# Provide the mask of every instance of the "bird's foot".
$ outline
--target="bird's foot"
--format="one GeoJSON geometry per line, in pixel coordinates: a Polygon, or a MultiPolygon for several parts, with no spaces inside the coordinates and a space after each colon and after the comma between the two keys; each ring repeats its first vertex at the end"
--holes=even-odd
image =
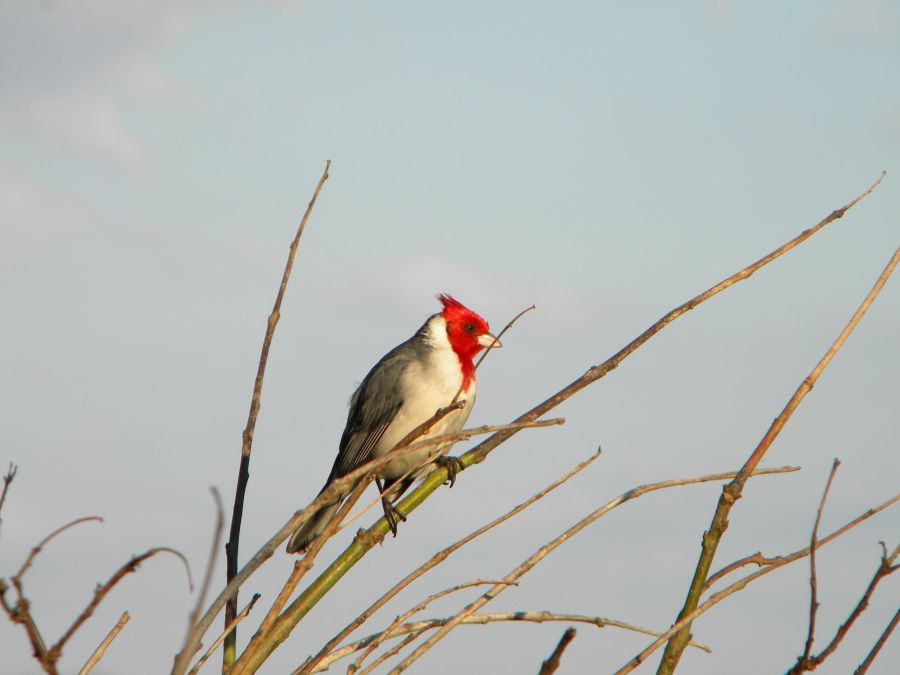
{"type": "Polygon", "coordinates": [[[454,486],[457,474],[465,469],[465,467],[461,460],[457,457],[449,456],[441,456],[435,459],[435,464],[440,467],[446,468],[448,473],[448,479],[445,484],[449,483],[450,488],[454,486]]]}
{"type": "Polygon", "coordinates": [[[406,522],[406,516],[398,509],[394,506],[388,498],[383,496],[381,499],[385,518],[394,537],[397,537],[397,528],[398,522],[406,522]]]}

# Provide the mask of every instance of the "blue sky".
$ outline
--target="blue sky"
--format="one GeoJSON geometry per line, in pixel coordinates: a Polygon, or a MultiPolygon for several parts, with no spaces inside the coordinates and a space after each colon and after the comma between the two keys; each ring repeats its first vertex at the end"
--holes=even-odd
{"type": "MultiPolygon", "coordinates": [[[[0,574],[9,574],[36,540],[69,518],[96,513],[107,521],[69,532],[45,551],[25,581],[40,623],[56,636],[99,581],[129,556],[155,545],[175,545],[202,569],[213,517],[206,486],[218,485],[229,503],[258,351],[290,238],[327,158],[334,165],[304,238],[272,350],[255,445],[242,549],[248,555],[315,494],[331,465],[350,393],[375,361],[436,311],[435,292],[452,292],[499,327],[526,305],[537,304],[482,369],[474,424],[506,422],[605,359],[667,311],[808,227],[889,172],[873,195],[799,249],[675,323],[609,376],[560,408],[566,427],[521,434],[415,514],[399,537],[374,553],[273,658],[265,672],[284,672],[337,630],[348,606],[357,607],[371,577],[398,579],[416,561],[514,505],[603,444],[604,456],[583,477],[406,595],[370,627],[376,629],[428,593],[477,577],[499,577],[581,515],[637,483],[737,468],[859,303],[896,247],[900,206],[900,9],[887,0],[809,2],[261,2],[46,2],[6,3],[0,10],[0,302],[6,321],[0,345],[0,423],[6,448],[0,459],[21,466],[3,511],[0,574]]],[[[843,459],[822,526],[829,530],[898,491],[900,295],[893,279],[768,455],[767,465],[799,464],[803,472],[751,482],[716,561],[723,564],[752,551],[783,553],[804,545],[832,457],[843,459]]],[[[547,560],[493,608],[584,612],[662,629],[675,617],[719,489],[710,486],[652,495],[600,521],[547,560]]],[[[784,671],[802,647],[808,602],[807,567],[801,562],[727,602],[694,627],[715,654],[686,654],[684,670],[693,673],[784,671]],[[743,654],[745,671],[733,671],[733,655],[743,654]]],[[[96,672],[160,673],[177,647],[191,602],[175,562],[159,558],[121,585],[71,645],[62,666],[72,671],[126,608],[134,617],[96,672]]],[[[564,629],[555,625],[460,629],[421,663],[428,673],[538,668],[564,629]]],[[[898,516],[888,511],[820,555],[821,644],[851,608],[877,561],[877,541],[897,535],[898,516]]],[[[567,653],[561,673],[614,669],[646,644],[642,637],[584,628],[567,653]]],[[[897,583],[890,579],[847,644],[820,672],[843,673],[856,666],[897,605],[897,583]]],[[[0,643],[17,673],[35,672],[20,628],[0,622],[0,643]]],[[[272,598],[291,561],[280,555],[248,586],[272,598]]],[[[886,648],[877,673],[898,659],[897,640],[886,648]]],[[[465,601],[458,597],[433,610],[451,612],[465,601]]]]}

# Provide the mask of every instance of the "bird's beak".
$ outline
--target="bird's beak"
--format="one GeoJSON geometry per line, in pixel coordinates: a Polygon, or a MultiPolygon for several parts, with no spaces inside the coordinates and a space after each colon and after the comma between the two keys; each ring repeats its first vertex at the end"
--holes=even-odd
{"type": "Polygon", "coordinates": [[[498,348],[502,347],[502,344],[495,336],[488,332],[486,332],[478,337],[478,342],[482,347],[487,348],[498,348]]]}

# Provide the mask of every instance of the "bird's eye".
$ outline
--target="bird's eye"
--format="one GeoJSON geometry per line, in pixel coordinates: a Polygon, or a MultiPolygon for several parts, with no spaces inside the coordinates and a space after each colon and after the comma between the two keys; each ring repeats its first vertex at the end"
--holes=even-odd
{"type": "Polygon", "coordinates": [[[464,327],[465,332],[469,333],[470,334],[474,333],[475,329],[475,326],[471,323],[467,323],[464,327]]]}

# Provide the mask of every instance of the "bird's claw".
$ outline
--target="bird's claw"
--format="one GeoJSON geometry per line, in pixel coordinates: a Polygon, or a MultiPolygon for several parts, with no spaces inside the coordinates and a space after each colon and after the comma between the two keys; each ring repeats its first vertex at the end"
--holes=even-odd
{"type": "Polygon", "coordinates": [[[382,497],[382,504],[385,518],[394,537],[397,537],[397,526],[399,522],[406,522],[406,516],[396,507],[395,507],[387,497],[382,497]]]}
{"type": "Polygon", "coordinates": [[[439,456],[435,461],[435,464],[439,467],[446,468],[448,473],[448,480],[443,484],[448,484],[452,488],[455,483],[457,474],[465,469],[463,462],[458,457],[448,456],[439,456]]]}

